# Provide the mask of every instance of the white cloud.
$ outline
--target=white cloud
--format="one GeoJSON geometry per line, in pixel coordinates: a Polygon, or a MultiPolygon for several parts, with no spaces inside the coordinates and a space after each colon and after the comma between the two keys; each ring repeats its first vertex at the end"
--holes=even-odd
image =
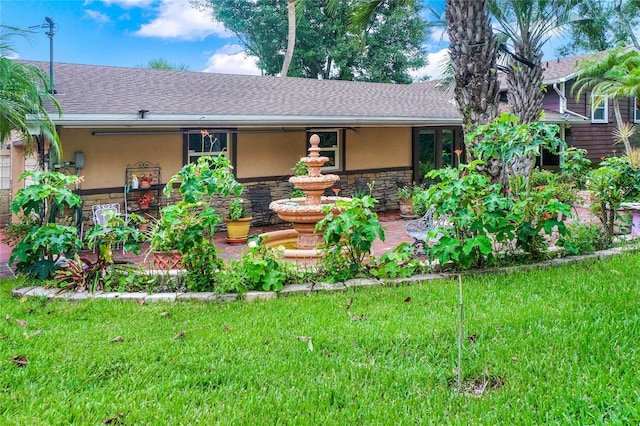
{"type": "Polygon", "coordinates": [[[449,59],[448,54],[448,49],[442,49],[432,53],[427,54],[428,65],[417,70],[410,72],[410,74],[415,81],[425,76],[430,76],[432,80],[436,79],[440,79],[444,70],[446,61],[449,59]]]}
{"type": "Polygon", "coordinates": [[[246,55],[241,46],[235,44],[233,45],[226,45],[219,49],[208,59],[206,68],[202,71],[206,72],[232,74],[255,75],[262,74],[257,66],[257,58],[246,55]]]}
{"type": "Polygon", "coordinates": [[[106,23],[110,22],[110,18],[105,14],[98,11],[93,10],[89,9],[86,9],[84,13],[89,18],[94,21],[98,23],[106,23]]]}
{"type": "MultiPolygon", "coordinates": [[[[210,35],[228,38],[231,34],[227,32],[222,24],[214,20],[210,11],[202,11],[195,8],[189,3],[189,0],[162,0],[157,9],[158,15],[150,22],[141,26],[141,28],[133,34],[144,37],[172,38],[176,39],[193,41],[194,40],[202,40],[210,35]]],[[[136,0],[128,0],[132,2],[136,0]]]]}

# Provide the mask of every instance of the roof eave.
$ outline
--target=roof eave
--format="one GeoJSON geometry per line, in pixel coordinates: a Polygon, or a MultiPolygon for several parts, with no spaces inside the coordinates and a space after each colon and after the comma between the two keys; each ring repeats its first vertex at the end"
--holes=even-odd
{"type": "Polygon", "coordinates": [[[297,126],[301,127],[316,126],[415,126],[438,125],[458,125],[462,123],[459,117],[401,117],[357,116],[265,116],[243,115],[168,115],[146,114],[144,118],[129,114],[65,114],[53,120],[55,124],[64,127],[125,127],[148,128],[205,127],[209,126],[230,127],[268,127],[297,126]]]}

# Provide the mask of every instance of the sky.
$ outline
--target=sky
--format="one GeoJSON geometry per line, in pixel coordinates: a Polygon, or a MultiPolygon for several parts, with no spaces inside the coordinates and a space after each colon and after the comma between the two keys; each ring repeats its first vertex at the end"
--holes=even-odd
{"type": "MultiPolygon", "coordinates": [[[[44,17],[51,17],[55,23],[53,41],[54,61],[59,62],[130,67],[145,66],[154,58],[162,58],[177,65],[187,65],[191,71],[239,74],[260,74],[255,59],[245,55],[236,37],[213,19],[211,12],[198,10],[190,5],[189,0],[0,0],[0,24],[26,29],[30,27],[32,32],[26,40],[14,37],[10,41],[19,59],[49,61],[50,41],[46,34],[49,28],[44,17]]],[[[440,64],[446,56],[447,41],[441,29],[435,28],[430,40],[425,40],[425,47],[429,54],[429,66],[411,73],[416,79],[426,75],[436,78],[440,75],[440,64]]]]}

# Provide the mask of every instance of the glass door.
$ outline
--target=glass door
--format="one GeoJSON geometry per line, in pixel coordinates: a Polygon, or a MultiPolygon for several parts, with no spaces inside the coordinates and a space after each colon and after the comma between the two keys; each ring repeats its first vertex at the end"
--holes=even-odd
{"type": "Polygon", "coordinates": [[[461,132],[459,129],[451,128],[422,128],[414,130],[414,181],[419,184],[430,182],[424,177],[429,171],[445,167],[456,167],[456,162],[455,149],[462,149],[461,132]]]}

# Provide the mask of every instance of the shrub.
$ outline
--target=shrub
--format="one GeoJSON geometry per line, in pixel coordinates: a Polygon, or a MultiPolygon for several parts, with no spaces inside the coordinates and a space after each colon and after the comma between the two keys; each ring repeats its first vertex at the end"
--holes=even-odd
{"type": "Polygon", "coordinates": [[[565,251],[574,255],[590,254],[598,250],[604,249],[608,247],[606,236],[602,232],[602,228],[594,224],[573,224],[568,227],[567,234],[558,241],[558,245],[563,247],[565,251]]]}

